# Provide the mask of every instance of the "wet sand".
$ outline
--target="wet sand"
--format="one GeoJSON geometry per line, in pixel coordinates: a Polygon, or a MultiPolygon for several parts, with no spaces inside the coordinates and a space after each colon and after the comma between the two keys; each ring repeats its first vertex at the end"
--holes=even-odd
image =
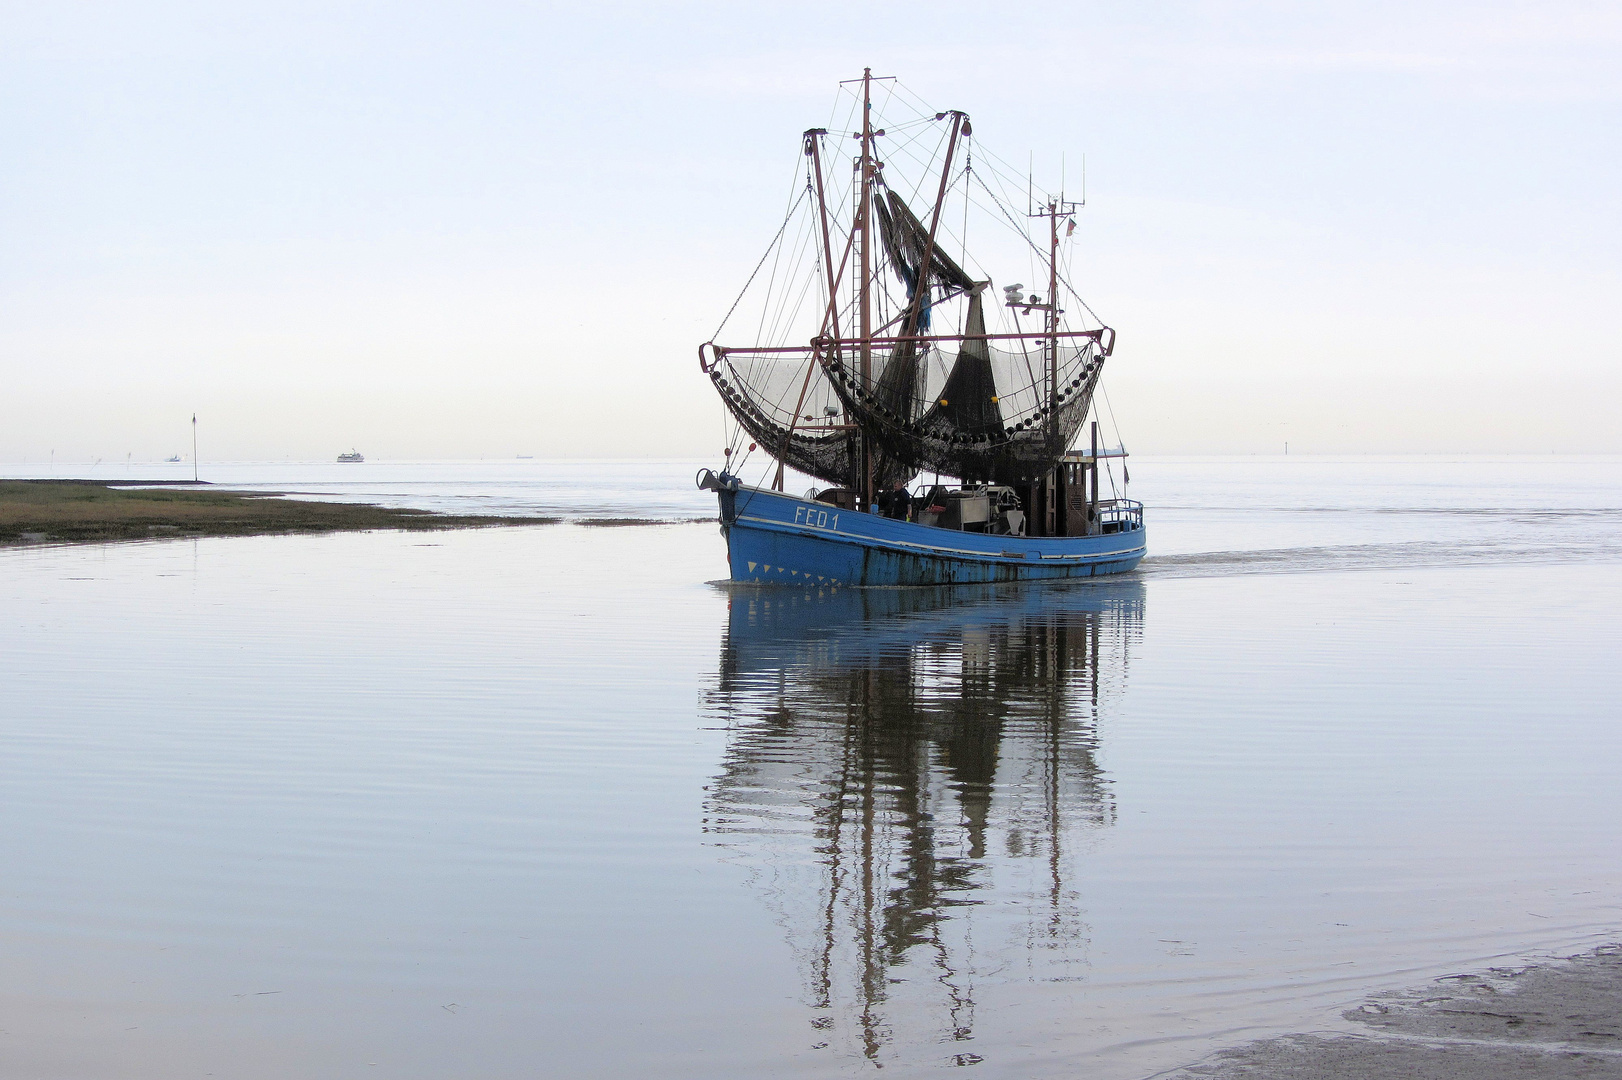
{"type": "Polygon", "coordinates": [[[1622,1077],[1622,945],[1610,945],[1573,957],[1526,967],[1444,977],[1421,989],[1380,996],[1341,1016],[1368,1029],[1367,1034],[1299,1034],[1255,1042],[1217,1054],[1203,1063],[1159,1075],[1164,1080],[1271,1078],[1285,1080],[1508,1080],[1622,1077]]]}
{"type": "Polygon", "coordinates": [[[556,517],[439,514],[422,510],[290,499],[277,492],[243,492],[170,481],[140,482],[0,480],[0,545],[51,542],[100,542],[171,537],[199,537],[390,530],[430,530],[489,526],[553,524],[556,517]]]}

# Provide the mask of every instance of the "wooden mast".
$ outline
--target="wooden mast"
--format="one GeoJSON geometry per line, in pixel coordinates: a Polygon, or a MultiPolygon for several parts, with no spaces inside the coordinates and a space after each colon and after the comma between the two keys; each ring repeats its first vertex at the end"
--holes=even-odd
{"type": "MultiPolygon", "coordinates": [[[[1050,276],[1046,316],[1048,340],[1048,391],[1047,404],[1051,442],[1056,443],[1059,429],[1057,416],[1058,342],[1059,317],[1057,260],[1058,242],[1058,217],[1061,203],[1057,200],[1050,200],[1048,208],[1050,223],[1050,276]]],[[[1053,453],[1061,453],[1064,448],[1054,445],[1053,453]]]]}
{"type": "MultiPolygon", "coordinates": [[[[804,133],[806,155],[811,157],[814,177],[829,303],[820,334],[826,334],[831,327],[833,338],[837,341],[840,336],[836,294],[839,277],[831,258],[831,242],[819,145],[820,137],[826,135],[826,129],[811,129],[804,133]]],[[[784,456],[798,420],[814,369],[821,359],[814,350],[788,429],[785,434],[773,485],[774,490],[784,491],[784,456]]]]}
{"type": "MultiPolygon", "coordinates": [[[[871,364],[872,354],[870,278],[871,270],[871,186],[873,177],[872,150],[873,131],[871,121],[871,68],[864,68],[860,171],[860,202],[857,215],[861,237],[859,292],[859,369],[864,391],[872,391],[871,364]]],[[[865,511],[870,510],[873,498],[874,472],[872,439],[864,427],[861,433],[860,448],[860,508],[865,511]]]]}
{"type": "Polygon", "coordinates": [[[806,133],[808,148],[807,152],[812,158],[825,268],[830,305],[828,317],[833,337],[837,340],[840,335],[837,308],[834,299],[837,287],[837,276],[831,253],[831,241],[825,193],[823,172],[820,160],[820,138],[826,134],[826,129],[814,129],[806,133]]]}
{"type": "Polygon", "coordinates": [[[1091,424],[1091,496],[1087,505],[1087,515],[1086,532],[1088,536],[1094,533],[1098,517],[1099,491],[1098,463],[1100,450],[1099,443],[1099,423],[1095,419],[1091,424]]]}
{"type": "MultiPolygon", "coordinates": [[[[1063,196],[1059,199],[1049,198],[1045,215],[1050,220],[1050,273],[1045,319],[1047,366],[1046,422],[1048,454],[1057,459],[1065,450],[1060,444],[1060,426],[1057,408],[1058,348],[1059,315],[1057,262],[1058,234],[1057,222],[1063,196]]],[[[1043,480],[1043,527],[1045,535],[1057,535],[1066,530],[1063,511],[1059,504],[1067,500],[1066,485],[1067,477],[1062,463],[1056,461],[1049,468],[1043,480]]]]}

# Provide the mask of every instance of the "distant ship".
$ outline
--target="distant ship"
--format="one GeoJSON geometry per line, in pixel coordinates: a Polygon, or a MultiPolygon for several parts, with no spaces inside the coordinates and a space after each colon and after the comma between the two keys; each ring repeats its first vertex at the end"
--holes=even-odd
{"type": "Polygon", "coordinates": [[[842,131],[807,130],[801,143],[808,182],[768,252],[781,258],[763,292],[743,291],[765,306],[755,344],[704,343],[698,361],[736,422],[721,471],[701,470],[698,486],[716,492],[733,581],[866,586],[928,585],[1092,576],[1133,570],[1146,553],[1142,503],[1101,491],[1101,465],[1126,453],[1101,446],[1093,396],[1116,336],[1071,289],[1060,239],[1070,236],[1079,203],[1051,195],[1018,213],[1003,198],[1017,187],[980,153],[969,160],[970,123],[961,110],[888,118],[895,144],[887,162],[880,159],[870,72],[845,96],[855,122],[842,131]],[[961,247],[964,227],[955,222],[970,203],[996,212],[975,234],[1007,245],[1022,266],[1034,253],[1046,280],[1046,300],[1009,284],[1000,303],[986,300],[992,282],[961,247]],[[771,487],[745,486],[739,452],[744,444],[777,460],[771,487]],[[930,141],[940,145],[929,175],[903,178],[903,170],[930,141]],[[824,154],[859,138],[854,175],[846,181],[844,150],[825,176],[824,154]],[[787,468],[829,484],[799,496],[784,491],[787,468]],[[926,190],[935,196],[920,216],[905,201],[926,190]],[[1090,415],[1094,418],[1085,448],[1074,448],[1090,415]],[[987,326],[1000,305],[1001,327],[987,326]]]}
{"type": "Polygon", "coordinates": [[[165,461],[169,463],[177,463],[182,460],[181,456],[177,454],[166,457],[165,461]]]}
{"type": "Polygon", "coordinates": [[[353,449],[349,452],[339,454],[336,460],[341,463],[357,463],[364,462],[364,455],[353,449]]]}

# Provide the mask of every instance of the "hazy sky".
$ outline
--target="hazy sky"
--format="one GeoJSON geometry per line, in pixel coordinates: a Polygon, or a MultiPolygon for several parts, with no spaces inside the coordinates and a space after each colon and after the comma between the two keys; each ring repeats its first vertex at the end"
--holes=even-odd
{"type": "Polygon", "coordinates": [[[1120,336],[1104,381],[1130,447],[1139,452],[1364,451],[1622,452],[1622,5],[1613,3],[721,4],[150,3],[0,5],[0,459],[154,457],[188,449],[190,414],[201,414],[210,458],[326,458],[354,444],[370,456],[687,456],[720,450],[720,407],[694,359],[776,229],[801,130],[826,122],[838,82],[871,65],[937,106],[968,110],[982,144],[1056,182],[1060,156],[1088,159],[1077,286],[1120,336]]]}

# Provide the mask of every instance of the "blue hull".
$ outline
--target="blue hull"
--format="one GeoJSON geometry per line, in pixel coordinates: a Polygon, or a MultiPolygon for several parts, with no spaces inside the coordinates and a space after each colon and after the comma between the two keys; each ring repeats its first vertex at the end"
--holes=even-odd
{"type": "Polygon", "coordinates": [[[1018,537],[951,530],[846,510],[773,491],[741,488],[720,491],[722,528],[727,538],[732,580],[743,582],[861,586],[915,586],[1081,578],[1125,572],[1134,569],[1145,554],[1145,529],[1140,525],[1123,531],[1086,537],[1018,537]]]}

